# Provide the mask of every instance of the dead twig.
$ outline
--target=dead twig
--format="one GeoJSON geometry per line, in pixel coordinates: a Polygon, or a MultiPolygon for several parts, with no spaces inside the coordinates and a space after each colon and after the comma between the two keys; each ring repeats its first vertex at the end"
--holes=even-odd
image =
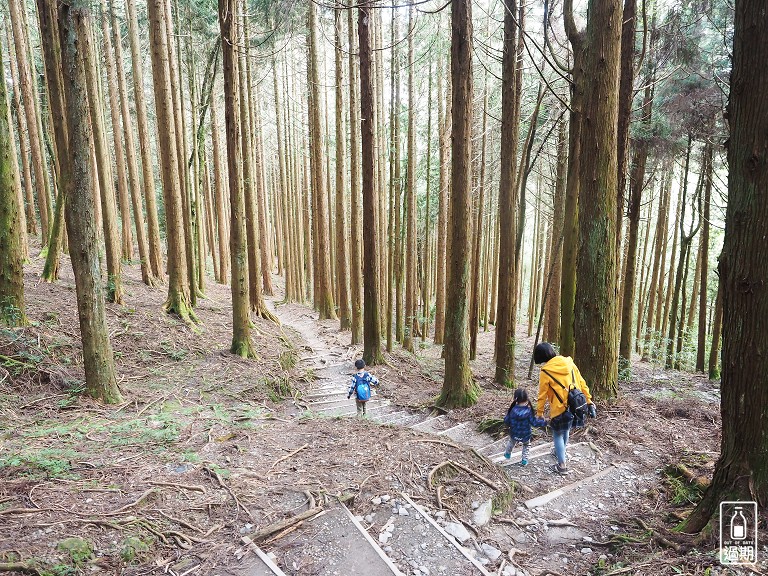
{"type": "Polygon", "coordinates": [[[0,572],[10,572],[30,574],[39,574],[41,573],[33,561],[24,561],[22,562],[4,562],[0,563],[0,572]]]}
{"type": "Polygon", "coordinates": [[[248,515],[251,520],[253,520],[253,517],[250,511],[243,505],[235,494],[231,489],[223,480],[216,470],[210,468],[206,466],[203,469],[216,479],[220,487],[224,489],[228,492],[235,502],[238,510],[241,509],[248,515]]]}
{"type": "Polygon", "coordinates": [[[323,507],[317,506],[292,517],[280,520],[260,529],[250,536],[250,540],[257,541],[262,540],[272,535],[298,523],[324,512],[323,507]]]}
{"type": "Polygon", "coordinates": [[[292,457],[303,450],[308,448],[308,444],[304,444],[304,445],[288,454],[285,456],[280,458],[273,463],[267,471],[268,476],[274,468],[280,463],[292,457]]]}
{"type": "Polygon", "coordinates": [[[190,491],[196,491],[204,493],[206,491],[204,487],[199,485],[188,485],[169,482],[157,481],[152,481],[148,484],[155,486],[174,487],[179,488],[190,491]]]}

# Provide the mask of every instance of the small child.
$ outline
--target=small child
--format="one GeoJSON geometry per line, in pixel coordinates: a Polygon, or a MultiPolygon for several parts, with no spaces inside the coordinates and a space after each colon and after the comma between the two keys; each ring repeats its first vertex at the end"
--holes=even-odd
{"type": "Polygon", "coordinates": [[[527,465],[530,446],[530,442],[532,434],[531,430],[531,426],[544,427],[546,423],[545,419],[536,417],[526,391],[521,388],[519,388],[514,391],[513,401],[504,420],[504,424],[509,426],[509,438],[504,456],[506,459],[510,459],[512,449],[520,442],[523,446],[521,464],[523,466],[527,465]]]}
{"type": "Polygon", "coordinates": [[[356,397],[357,416],[361,417],[366,415],[366,403],[371,397],[372,392],[371,387],[378,387],[379,383],[377,378],[364,370],[366,365],[364,359],[358,359],[355,363],[357,372],[353,377],[348,392],[348,400],[354,393],[356,397]]]}

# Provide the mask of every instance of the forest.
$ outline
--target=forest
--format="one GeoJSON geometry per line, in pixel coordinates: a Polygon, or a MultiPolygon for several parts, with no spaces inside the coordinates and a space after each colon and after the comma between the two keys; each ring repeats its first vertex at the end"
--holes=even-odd
{"type": "Polygon", "coordinates": [[[0,573],[58,576],[81,574],[262,576],[289,575],[715,575],[768,574],[768,356],[768,14],[763,0],[5,0],[0,7],[0,436],[0,573]],[[519,407],[531,415],[522,437],[510,418],[519,407]],[[584,407],[574,408],[573,390],[584,390],[584,407]],[[550,373],[563,362],[565,385],[550,373]]]}

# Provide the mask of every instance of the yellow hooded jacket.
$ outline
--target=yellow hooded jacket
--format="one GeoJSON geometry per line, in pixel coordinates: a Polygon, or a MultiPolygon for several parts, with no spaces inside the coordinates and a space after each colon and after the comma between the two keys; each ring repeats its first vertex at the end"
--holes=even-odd
{"type": "Polygon", "coordinates": [[[573,381],[585,395],[588,403],[592,403],[592,398],[588,387],[571,357],[556,356],[542,366],[539,379],[539,389],[537,403],[537,417],[542,417],[547,401],[550,406],[550,418],[555,418],[567,410],[567,403],[568,391],[573,381]]]}

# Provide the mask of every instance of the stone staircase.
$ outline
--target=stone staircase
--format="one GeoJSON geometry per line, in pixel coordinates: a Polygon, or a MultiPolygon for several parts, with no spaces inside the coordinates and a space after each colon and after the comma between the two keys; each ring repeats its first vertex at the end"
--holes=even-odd
{"type": "MultiPolygon", "coordinates": [[[[299,525],[296,530],[265,547],[274,566],[266,573],[262,565],[247,576],[278,574],[332,576],[388,576],[392,575],[421,576],[471,576],[497,574],[504,576],[529,576],[540,571],[522,567],[500,550],[472,535],[459,523],[451,522],[445,511],[431,510],[418,505],[406,493],[374,497],[374,509],[368,516],[355,518],[342,503],[299,525]]],[[[528,466],[520,466],[521,450],[513,452],[509,459],[504,458],[506,438],[498,439],[477,431],[473,422],[456,422],[450,415],[411,410],[394,405],[375,391],[367,406],[367,418],[383,426],[407,427],[473,449],[504,469],[508,476],[522,487],[528,497],[523,506],[511,512],[515,516],[514,545],[520,550],[540,539],[573,548],[578,555],[582,541],[588,542],[586,533],[567,521],[566,514],[581,515],[592,513],[598,508],[589,503],[590,496],[626,479],[627,470],[614,464],[591,442],[576,442],[569,445],[569,475],[565,477],[552,473],[552,442],[535,439],[530,451],[528,466]]],[[[320,379],[297,403],[297,407],[316,417],[355,417],[355,401],[346,397],[354,370],[352,362],[313,365],[320,379]]],[[[316,358],[325,354],[321,339],[314,334],[310,341],[316,358]]]]}

